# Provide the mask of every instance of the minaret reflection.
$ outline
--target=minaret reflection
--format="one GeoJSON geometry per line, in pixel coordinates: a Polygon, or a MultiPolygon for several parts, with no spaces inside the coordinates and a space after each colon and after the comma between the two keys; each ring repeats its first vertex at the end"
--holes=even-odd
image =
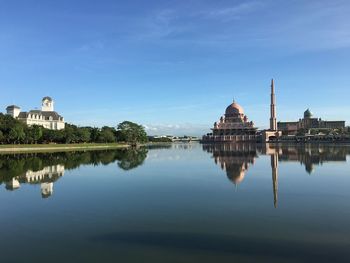
{"type": "Polygon", "coordinates": [[[278,153],[276,152],[272,154],[271,155],[271,161],[272,175],[273,189],[274,203],[274,207],[277,208],[278,198],[278,153]]]}

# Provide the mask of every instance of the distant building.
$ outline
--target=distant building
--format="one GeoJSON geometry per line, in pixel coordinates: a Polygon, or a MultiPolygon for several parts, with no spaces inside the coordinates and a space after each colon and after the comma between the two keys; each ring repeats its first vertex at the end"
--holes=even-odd
{"type": "Polygon", "coordinates": [[[12,116],[12,117],[24,122],[29,126],[34,125],[39,125],[45,128],[55,130],[60,130],[65,128],[64,118],[56,112],[54,110],[54,102],[52,98],[48,97],[44,97],[42,100],[42,110],[32,110],[28,112],[22,112],[19,106],[13,105],[6,107],[7,114],[12,116]]]}
{"type": "Polygon", "coordinates": [[[226,108],[225,115],[221,117],[219,121],[214,123],[214,127],[212,129],[212,133],[203,136],[202,140],[206,142],[239,142],[256,141],[256,137],[257,129],[252,121],[248,121],[248,119],[244,112],[243,108],[238,104],[234,101],[226,108]]]}
{"type": "Polygon", "coordinates": [[[278,129],[282,131],[283,133],[284,134],[289,135],[293,135],[297,133],[300,129],[308,130],[313,129],[341,129],[345,128],[345,121],[325,121],[320,118],[314,118],[312,113],[308,108],[304,113],[304,117],[298,121],[290,122],[278,122],[278,129]]]}

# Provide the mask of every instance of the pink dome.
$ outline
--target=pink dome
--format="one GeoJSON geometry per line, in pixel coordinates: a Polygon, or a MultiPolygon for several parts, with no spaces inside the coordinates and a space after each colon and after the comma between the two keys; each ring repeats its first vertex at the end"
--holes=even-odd
{"type": "Polygon", "coordinates": [[[243,109],[240,105],[235,102],[234,102],[226,108],[225,114],[228,115],[244,114],[244,110],[243,109]]]}

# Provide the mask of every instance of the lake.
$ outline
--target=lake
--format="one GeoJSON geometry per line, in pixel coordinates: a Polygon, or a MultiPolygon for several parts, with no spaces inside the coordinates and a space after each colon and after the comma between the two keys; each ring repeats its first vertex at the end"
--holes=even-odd
{"type": "Polygon", "coordinates": [[[2,262],[215,262],[350,262],[350,147],[334,145],[304,145],[276,146],[272,145],[230,144],[202,145],[198,143],[178,144],[144,148],[79,152],[8,154],[0,155],[0,215],[1,232],[0,241],[2,262]]]}

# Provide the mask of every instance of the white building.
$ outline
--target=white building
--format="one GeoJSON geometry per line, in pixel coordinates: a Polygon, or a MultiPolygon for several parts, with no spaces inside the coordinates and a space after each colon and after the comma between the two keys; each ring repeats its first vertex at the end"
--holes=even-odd
{"type": "Polygon", "coordinates": [[[42,100],[42,110],[32,110],[28,112],[21,112],[20,107],[13,105],[6,107],[7,114],[8,114],[15,118],[24,122],[29,126],[34,125],[39,125],[45,128],[55,130],[60,130],[65,128],[64,118],[56,112],[54,110],[54,102],[52,98],[48,97],[44,97],[42,100]]]}

